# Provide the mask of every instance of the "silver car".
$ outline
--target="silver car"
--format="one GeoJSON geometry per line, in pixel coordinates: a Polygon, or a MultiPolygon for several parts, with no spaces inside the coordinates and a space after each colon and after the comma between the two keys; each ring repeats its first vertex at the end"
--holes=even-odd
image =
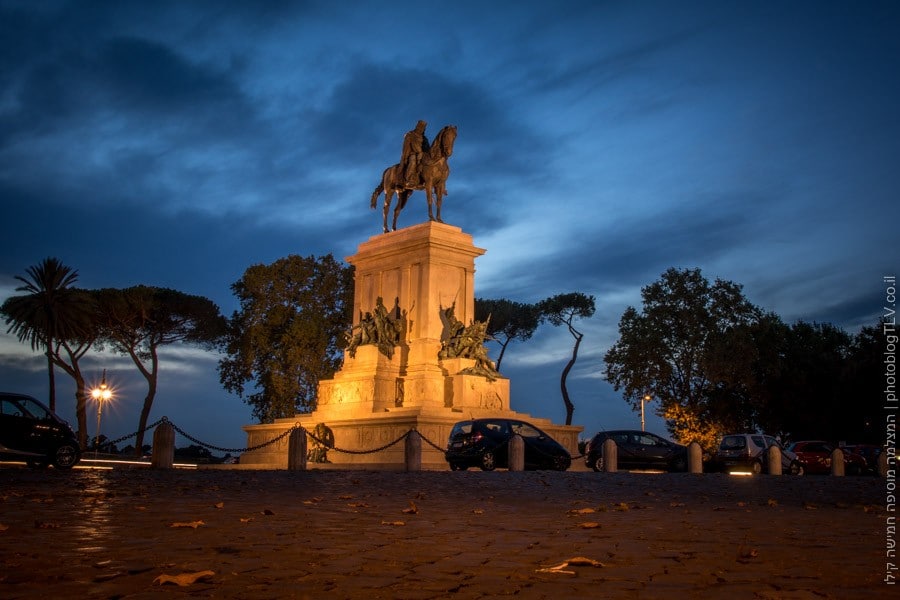
{"type": "Polygon", "coordinates": [[[804,469],[794,453],[787,450],[773,437],[762,434],[731,434],[723,437],[715,458],[717,463],[724,467],[726,471],[748,471],[754,474],[758,474],[768,470],[768,449],[772,446],[778,447],[781,453],[782,471],[796,475],[804,475],[804,469]]]}

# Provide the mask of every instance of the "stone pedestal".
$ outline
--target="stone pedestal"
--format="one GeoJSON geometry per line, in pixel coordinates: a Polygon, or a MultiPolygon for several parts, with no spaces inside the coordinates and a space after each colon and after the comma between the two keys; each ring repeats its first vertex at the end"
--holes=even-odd
{"type": "MultiPolygon", "coordinates": [[[[273,439],[297,423],[310,431],[319,423],[324,423],[334,431],[336,448],[364,452],[390,444],[411,429],[416,429],[423,437],[422,468],[447,468],[442,452],[427,442],[445,448],[451,427],[460,420],[489,416],[500,416],[530,421],[564,444],[574,456],[577,452],[577,438],[582,428],[553,425],[549,420],[533,418],[510,410],[509,380],[500,376],[491,379],[468,371],[475,366],[475,360],[463,358],[439,359],[439,353],[449,330],[444,310],[453,306],[455,317],[466,326],[474,320],[474,259],[484,253],[460,228],[431,221],[390,233],[378,235],[359,245],[357,254],[345,259],[355,267],[354,326],[359,325],[363,315],[373,312],[379,300],[402,322],[402,337],[389,358],[373,344],[357,346],[354,357],[345,351],[343,366],[333,379],[320,382],[316,412],[266,425],[246,425],[249,448],[273,439]]],[[[403,441],[372,454],[329,452],[327,457],[335,465],[364,465],[382,468],[404,468],[403,441]]],[[[287,461],[286,438],[273,445],[242,454],[240,463],[279,468],[287,461]]]]}

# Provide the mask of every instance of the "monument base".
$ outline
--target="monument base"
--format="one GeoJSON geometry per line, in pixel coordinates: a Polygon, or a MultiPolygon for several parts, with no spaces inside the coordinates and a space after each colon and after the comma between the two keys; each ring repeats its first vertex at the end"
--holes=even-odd
{"type": "MultiPolygon", "coordinates": [[[[511,411],[471,408],[464,411],[452,409],[437,410],[420,407],[403,408],[399,407],[357,418],[343,418],[315,413],[297,415],[294,419],[278,419],[275,423],[243,426],[248,436],[248,448],[260,445],[278,437],[297,424],[311,433],[317,424],[324,423],[333,431],[336,449],[327,452],[328,464],[309,463],[308,468],[352,468],[378,470],[401,470],[405,468],[404,441],[390,445],[413,428],[422,435],[422,468],[426,470],[449,470],[443,452],[454,424],[467,419],[490,417],[517,419],[529,422],[546,432],[561,444],[574,456],[578,454],[578,437],[584,427],[556,425],[549,420],[511,411]]],[[[263,469],[287,469],[289,435],[276,442],[242,454],[240,459],[241,465],[263,469]]]]}

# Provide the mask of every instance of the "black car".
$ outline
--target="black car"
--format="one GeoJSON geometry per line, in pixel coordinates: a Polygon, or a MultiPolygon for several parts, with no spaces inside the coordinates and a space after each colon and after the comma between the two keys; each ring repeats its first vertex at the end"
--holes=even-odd
{"type": "Polygon", "coordinates": [[[512,436],[517,434],[521,436],[524,442],[524,460],[526,469],[548,469],[564,471],[571,465],[571,457],[567,450],[550,436],[533,425],[526,422],[512,419],[492,418],[485,418],[458,422],[451,431],[445,456],[452,470],[462,470],[476,466],[488,472],[496,468],[508,468],[508,443],[512,436]]]}
{"type": "Polygon", "coordinates": [[[69,425],[55,414],[41,402],[30,396],[12,393],[0,393],[0,457],[15,460],[23,460],[32,467],[45,467],[50,464],[62,469],[68,469],[77,464],[80,459],[80,448],[76,437],[69,425]]]}
{"type": "Polygon", "coordinates": [[[595,471],[602,471],[604,467],[603,446],[607,439],[615,440],[617,448],[617,467],[623,469],[664,469],[670,471],[687,471],[687,447],[669,441],[655,434],[637,430],[617,430],[597,433],[587,446],[585,452],[585,463],[595,471]]]}

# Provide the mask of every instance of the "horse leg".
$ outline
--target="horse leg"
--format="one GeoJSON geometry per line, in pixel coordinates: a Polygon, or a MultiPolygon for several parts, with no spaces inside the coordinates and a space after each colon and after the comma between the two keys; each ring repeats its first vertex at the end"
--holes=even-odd
{"type": "Polygon", "coordinates": [[[404,190],[398,192],[398,199],[397,204],[395,208],[393,219],[393,230],[396,231],[397,227],[397,223],[398,217],[400,213],[405,206],[412,191],[404,189],[404,190]]]}
{"type": "MultiPolygon", "coordinates": [[[[383,209],[383,232],[388,234],[388,217],[390,206],[391,200],[393,195],[393,191],[389,189],[385,189],[385,197],[383,209]]],[[[395,219],[396,222],[396,216],[395,219]]]]}
{"type": "Polygon", "coordinates": [[[435,187],[436,203],[436,220],[441,223],[443,223],[441,216],[441,212],[443,193],[443,182],[439,182],[435,187]]]}
{"type": "Polygon", "coordinates": [[[430,222],[435,220],[433,213],[433,189],[433,182],[429,178],[425,182],[425,190],[427,197],[428,215],[430,222]]]}

